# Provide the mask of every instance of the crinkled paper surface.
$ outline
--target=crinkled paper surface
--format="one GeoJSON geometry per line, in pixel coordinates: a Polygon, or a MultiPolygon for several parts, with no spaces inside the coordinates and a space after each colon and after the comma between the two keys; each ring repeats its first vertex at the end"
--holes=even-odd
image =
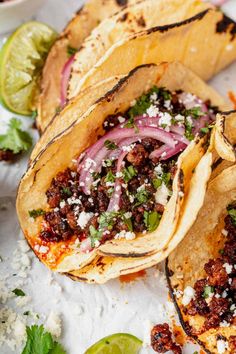
{"type": "MultiPolygon", "coordinates": [[[[76,283],[65,277],[53,274],[42,265],[30,251],[26,251],[22,254],[15,250],[21,246],[18,241],[22,238],[15,211],[15,197],[18,183],[26,168],[28,155],[25,155],[14,164],[0,163],[0,255],[2,260],[0,264],[0,307],[14,308],[15,312],[19,313],[19,321],[23,318],[26,323],[45,323],[50,311],[60,314],[62,321],[62,334],[60,340],[66,348],[68,354],[83,354],[86,348],[102,337],[117,332],[130,332],[147,342],[151,325],[166,321],[171,322],[174,312],[173,306],[168,300],[168,293],[164,276],[161,271],[156,268],[149,270],[146,276],[132,283],[122,283],[118,279],[101,286],[76,283]],[[11,290],[17,288],[23,289],[27,296],[23,303],[13,296],[8,296],[11,290]],[[31,316],[21,316],[26,311],[31,311],[31,316]],[[39,313],[39,320],[34,316],[39,313]]],[[[73,12],[79,8],[83,1],[79,0],[49,0],[35,19],[43,21],[60,30],[70,18],[73,12]]],[[[227,93],[230,89],[236,92],[236,63],[212,80],[212,85],[222,94],[227,97],[227,93]]],[[[0,107],[0,134],[6,130],[6,122],[14,115],[0,107]]],[[[30,131],[36,142],[37,132],[32,128],[32,119],[21,117],[24,128],[30,131]]],[[[7,345],[0,349],[1,354],[21,353],[21,343],[11,350],[7,345]]],[[[236,14],[236,0],[231,0],[224,6],[229,15],[236,14]]],[[[184,350],[184,354],[191,354],[198,348],[188,343],[184,350]]],[[[142,349],[142,354],[153,353],[152,349],[148,346],[142,349]]],[[[13,325],[13,338],[16,330],[13,325]]],[[[0,322],[0,340],[2,331],[0,322]]]]}

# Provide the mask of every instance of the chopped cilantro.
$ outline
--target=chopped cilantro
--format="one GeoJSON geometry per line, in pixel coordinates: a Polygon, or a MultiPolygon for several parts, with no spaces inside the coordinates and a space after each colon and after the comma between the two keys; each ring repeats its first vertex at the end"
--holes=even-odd
{"type": "Polygon", "coordinates": [[[228,213],[230,216],[232,220],[234,225],[236,225],[236,208],[235,208],[231,205],[229,205],[227,209],[228,213]]]}
{"type": "Polygon", "coordinates": [[[35,119],[38,115],[38,111],[36,110],[35,109],[32,113],[32,117],[31,115],[32,119],[35,119]]]}
{"type": "Polygon", "coordinates": [[[30,311],[25,311],[23,314],[23,315],[28,316],[30,315],[30,311]]]}
{"type": "Polygon", "coordinates": [[[202,297],[205,298],[207,298],[212,294],[214,293],[214,287],[210,286],[206,286],[205,285],[204,290],[202,297]]]}
{"type": "Polygon", "coordinates": [[[192,118],[197,119],[201,116],[205,115],[203,114],[206,114],[201,111],[201,107],[193,107],[193,108],[186,110],[185,113],[187,116],[191,116],[192,118]]]}
{"type": "Polygon", "coordinates": [[[72,47],[69,45],[67,47],[67,53],[68,57],[70,57],[75,54],[76,54],[76,53],[78,50],[76,48],[72,47]]]}
{"type": "Polygon", "coordinates": [[[112,167],[115,160],[108,159],[104,161],[105,166],[108,167],[112,167]]]}
{"type": "Polygon", "coordinates": [[[46,332],[43,326],[34,325],[30,327],[27,326],[26,330],[27,336],[27,341],[25,346],[22,352],[22,354],[66,354],[66,353],[63,347],[57,342],[53,340],[52,335],[48,332],[46,332]]]}
{"type": "Polygon", "coordinates": [[[161,176],[158,178],[152,180],[152,185],[153,183],[154,188],[158,189],[162,184],[163,183],[167,186],[168,186],[171,178],[171,173],[167,172],[169,173],[163,172],[161,176]]]}
{"type": "Polygon", "coordinates": [[[205,134],[209,133],[210,129],[209,131],[209,127],[203,127],[205,128],[201,128],[201,132],[205,134]]]}
{"type": "Polygon", "coordinates": [[[69,197],[72,196],[72,193],[69,187],[64,187],[62,190],[63,194],[69,197]]]}
{"type": "Polygon", "coordinates": [[[101,175],[97,172],[93,172],[92,175],[93,179],[96,180],[101,178],[101,175]]]}
{"type": "Polygon", "coordinates": [[[164,88],[159,88],[159,95],[163,97],[165,101],[170,100],[171,100],[172,97],[170,92],[164,88]]]}
{"type": "Polygon", "coordinates": [[[161,216],[158,212],[154,211],[150,212],[144,211],[144,220],[145,226],[146,226],[148,231],[151,232],[155,230],[158,226],[160,222],[161,216]]]}
{"type": "Polygon", "coordinates": [[[138,191],[135,196],[135,200],[137,201],[135,204],[135,206],[141,205],[142,204],[148,202],[149,198],[150,198],[150,194],[147,190],[143,189],[142,189],[138,191]]]}
{"type": "Polygon", "coordinates": [[[115,142],[109,141],[111,140],[106,140],[104,143],[105,147],[109,150],[114,150],[118,148],[118,147],[115,142]]]}
{"type": "Polygon", "coordinates": [[[98,239],[98,241],[101,239],[102,235],[102,231],[98,231],[94,226],[90,225],[89,229],[91,241],[91,247],[93,248],[95,247],[95,243],[98,239]]]}
{"type": "Polygon", "coordinates": [[[219,254],[223,255],[224,254],[224,250],[222,249],[220,249],[219,252],[219,254]]]}
{"type": "Polygon", "coordinates": [[[17,288],[11,291],[17,296],[20,297],[24,297],[25,296],[25,292],[24,294],[23,290],[17,288]]]}
{"type": "Polygon", "coordinates": [[[160,178],[156,178],[152,180],[152,183],[155,189],[158,189],[162,184],[162,179],[160,178]]]}
{"type": "Polygon", "coordinates": [[[0,149],[5,150],[9,150],[13,152],[15,154],[17,154],[23,151],[26,151],[31,147],[32,143],[32,139],[30,135],[26,132],[21,130],[21,121],[15,118],[12,118],[9,123],[7,132],[3,135],[0,135],[0,149]]]}
{"type": "Polygon", "coordinates": [[[133,231],[133,226],[131,218],[126,218],[124,214],[122,216],[124,222],[128,228],[129,231],[133,231]]]}
{"type": "Polygon", "coordinates": [[[40,216],[44,215],[45,213],[46,212],[42,209],[40,209],[34,210],[36,209],[28,211],[30,217],[34,218],[35,219],[40,216]]]}
{"type": "Polygon", "coordinates": [[[198,354],[198,352],[196,351],[192,354],[198,354]]]}
{"type": "Polygon", "coordinates": [[[106,184],[108,182],[114,183],[115,179],[115,177],[112,172],[113,171],[109,171],[106,176],[105,179],[106,184]]]}
{"type": "Polygon", "coordinates": [[[193,126],[186,118],[185,123],[185,134],[186,138],[190,141],[194,139],[194,136],[192,132],[193,126]]]}
{"type": "Polygon", "coordinates": [[[123,169],[123,177],[125,182],[128,183],[131,179],[137,175],[137,170],[131,165],[129,166],[128,167],[123,169]]]}
{"type": "Polygon", "coordinates": [[[151,105],[151,102],[150,97],[155,91],[158,95],[159,91],[159,87],[158,89],[155,85],[147,94],[143,94],[139,99],[138,98],[134,106],[129,109],[128,114],[128,115],[131,119],[137,116],[144,114],[151,105]]]}
{"type": "Polygon", "coordinates": [[[101,214],[99,218],[99,230],[103,230],[105,229],[112,230],[114,223],[115,220],[114,220],[117,216],[118,214],[115,212],[105,212],[101,214]]]}

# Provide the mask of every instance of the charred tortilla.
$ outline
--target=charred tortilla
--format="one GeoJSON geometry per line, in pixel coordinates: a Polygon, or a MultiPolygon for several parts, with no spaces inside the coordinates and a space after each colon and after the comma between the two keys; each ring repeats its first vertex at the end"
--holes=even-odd
{"type": "Polygon", "coordinates": [[[70,22],[50,50],[43,72],[41,84],[41,95],[38,109],[37,126],[42,133],[60,106],[61,75],[63,68],[69,57],[71,55],[80,48],[84,39],[91,33],[92,29],[98,25],[102,20],[117,12],[125,6],[136,2],[138,0],[128,0],[124,1],[114,0],[89,0],[78,12],[70,22]]]}
{"type": "MultiPolygon", "coordinates": [[[[178,63],[158,65],[146,65],[135,69],[126,77],[120,80],[114,88],[101,98],[68,127],[46,145],[32,162],[20,184],[17,200],[17,210],[22,229],[29,243],[36,254],[49,268],[63,272],[77,270],[94,261],[98,254],[114,255],[124,257],[124,265],[127,258],[141,258],[153,255],[153,263],[162,260],[181,240],[193,223],[202,204],[213,161],[214,129],[209,137],[210,129],[205,125],[214,113],[209,104],[223,107],[224,103],[219,95],[191,72],[178,63]],[[111,193],[111,198],[97,197],[95,205],[101,202],[106,211],[108,201],[114,201],[114,191],[122,191],[115,188],[114,178],[120,183],[125,177],[127,184],[138,175],[138,169],[142,175],[142,168],[129,162],[126,171],[122,168],[118,175],[114,176],[107,162],[104,168],[106,176],[102,179],[89,169],[95,162],[91,158],[95,153],[96,159],[102,154],[121,154],[127,156],[134,148],[143,150],[148,162],[151,151],[162,160],[168,159],[167,150],[176,156],[176,160],[173,164],[174,170],[172,177],[166,164],[167,171],[164,176],[164,165],[153,171],[155,164],[150,160],[150,167],[146,167],[147,173],[157,173],[157,181],[151,183],[145,182],[138,195],[130,199],[131,207],[138,208],[146,197],[146,203],[153,200],[152,205],[160,204],[158,212],[151,209],[144,212],[145,218],[141,222],[144,232],[147,227],[150,232],[136,233],[127,230],[127,219],[132,218],[125,211],[120,220],[119,202],[115,202],[113,212],[117,212],[116,205],[118,205],[119,216],[115,216],[115,227],[118,227],[116,220],[125,222],[126,226],[121,226],[119,236],[113,240],[100,242],[101,230],[96,228],[96,221],[101,226],[101,219],[89,212],[80,212],[78,222],[83,231],[81,240],[77,240],[68,225],[76,228],[70,206],[75,204],[80,208],[80,196],[88,203],[94,203],[86,192],[91,179],[91,191],[96,191],[96,184],[106,183],[106,193],[111,193]],[[146,136],[148,130],[148,134],[159,133],[157,140],[165,138],[169,148],[162,143],[156,147],[155,139],[148,140],[146,150],[141,136],[146,136]],[[170,132],[172,119],[168,112],[172,106],[187,116],[179,114],[175,117],[183,121],[179,126],[174,118],[173,125],[178,129],[175,133],[170,132]],[[116,144],[120,144],[121,137],[134,139],[135,144],[116,146],[115,142],[106,138],[117,134],[117,128],[120,135],[116,144]],[[72,186],[76,185],[79,177],[79,189],[74,189],[82,194],[75,198],[72,189],[63,183],[65,179],[72,186]],[[203,129],[202,133],[193,140],[192,129],[203,129]],[[92,216],[96,219],[94,224],[90,224],[88,233],[86,226],[92,216]],[[141,108],[146,106],[147,114],[139,117],[141,108]],[[190,142],[178,134],[187,134],[187,125],[190,142]],[[181,144],[190,144],[181,154],[181,144]],[[64,230],[62,234],[57,230],[52,228],[61,226],[64,230]],[[132,114],[127,122],[122,115],[132,114]],[[155,117],[159,109],[156,105],[160,105],[160,117],[155,117]],[[165,148],[164,155],[160,157],[160,149],[165,148]],[[111,183],[112,190],[108,192],[107,183],[111,183]],[[89,242],[90,249],[81,250],[89,242]],[[79,165],[77,171],[72,169],[75,164],[79,165]],[[191,113],[195,118],[186,118],[191,113]],[[119,124],[114,127],[113,119],[119,124]],[[66,215],[61,219],[62,212],[66,215]],[[182,139],[186,142],[179,144],[182,139]],[[152,119],[157,119],[156,124],[152,119]],[[97,146],[100,146],[97,154],[97,146]],[[147,184],[149,189],[145,191],[147,184]],[[160,124],[158,128],[154,125],[160,124]]],[[[114,221],[112,213],[112,225],[108,225],[103,214],[103,225],[113,232],[114,221]]],[[[76,106],[70,106],[71,114],[76,113],[76,106]]],[[[125,190],[126,184],[120,186],[125,190]]]]}
{"type": "Polygon", "coordinates": [[[167,274],[172,296],[174,300],[183,326],[187,334],[199,342],[207,353],[218,353],[222,345],[226,353],[235,353],[235,337],[236,329],[233,317],[233,308],[235,308],[235,289],[231,288],[234,281],[233,270],[235,263],[235,233],[235,224],[232,218],[236,197],[235,173],[236,169],[234,164],[223,171],[210,182],[203,206],[195,223],[186,237],[169,257],[167,264],[167,274]],[[197,311],[195,306],[199,306],[197,311]]]}
{"type": "Polygon", "coordinates": [[[73,86],[73,92],[70,92],[69,98],[76,95],[80,91],[87,87],[116,74],[121,75],[125,74],[137,66],[143,64],[154,63],[158,64],[163,61],[169,61],[178,60],[193,71],[202,78],[206,80],[210,78],[215,74],[228,65],[236,58],[236,40],[235,31],[236,25],[234,21],[226,17],[221,11],[213,9],[209,9],[198,14],[190,19],[174,24],[149,29],[127,37],[114,44],[98,62],[95,66],[84,75],[82,79],[73,86]]]}
{"type": "Polygon", "coordinates": [[[193,0],[188,1],[182,0],[140,0],[129,6],[113,16],[104,20],[101,24],[92,31],[91,35],[86,38],[80,51],[75,55],[72,70],[73,73],[70,81],[69,96],[70,98],[75,96],[78,83],[83,77],[115,43],[139,32],[150,29],[155,26],[159,26],[166,25],[182,21],[191,17],[212,6],[210,5],[211,4],[193,0]]]}

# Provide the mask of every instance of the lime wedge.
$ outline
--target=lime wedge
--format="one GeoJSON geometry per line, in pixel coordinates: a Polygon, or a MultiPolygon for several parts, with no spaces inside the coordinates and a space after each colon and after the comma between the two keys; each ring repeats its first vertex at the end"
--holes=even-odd
{"type": "Polygon", "coordinates": [[[3,104],[10,110],[16,113],[24,115],[31,115],[34,109],[39,92],[39,81],[42,68],[48,52],[51,46],[55,40],[57,35],[54,30],[44,24],[33,21],[22,25],[11,35],[3,46],[0,55],[0,97],[3,104]]]}
{"type": "Polygon", "coordinates": [[[85,352],[85,354],[135,354],[139,353],[140,350],[142,345],[142,341],[136,337],[132,335],[124,333],[118,333],[113,335],[105,337],[96,343],[85,352]]]}

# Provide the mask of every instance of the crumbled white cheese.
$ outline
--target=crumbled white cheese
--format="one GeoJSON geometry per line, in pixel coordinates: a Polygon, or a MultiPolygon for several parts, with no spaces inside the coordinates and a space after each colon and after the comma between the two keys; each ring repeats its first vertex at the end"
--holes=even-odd
{"type": "Polygon", "coordinates": [[[150,100],[154,102],[158,99],[156,98],[158,97],[156,92],[153,92],[150,97],[150,100]]]}
{"type": "Polygon", "coordinates": [[[170,196],[170,191],[163,182],[162,184],[157,190],[155,194],[155,199],[156,203],[160,204],[165,206],[166,205],[168,201],[168,197],[170,196]]]}
{"type": "Polygon", "coordinates": [[[79,214],[79,217],[77,221],[77,223],[82,229],[86,226],[89,221],[93,216],[95,214],[91,213],[87,213],[83,211],[79,214]]]}
{"type": "Polygon", "coordinates": [[[223,266],[225,269],[227,273],[228,274],[232,273],[233,267],[233,265],[231,265],[228,263],[224,263],[223,266]]]}
{"type": "Polygon", "coordinates": [[[88,158],[85,160],[84,169],[85,171],[89,171],[92,166],[96,167],[94,166],[96,166],[96,162],[90,158],[88,158]]]}
{"type": "Polygon", "coordinates": [[[120,116],[119,115],[118,120],[120,123],[124,123],[126,119],[124,117],[120,116]]]}
{"type": "Polygon", "coordinates": [[[161,176],[163,173],[162,165],[160,164],[158,164],[154,169],[155,173],[159,176],[161,176]]]}
{"type": "Polygon", "coordinates": [[[172,105],[171,104],[171,100],[166,100],[164,103],[164,107],[168,109],[171,109],[172,105]]]}
{"type": "Polygon", "coordinates": [[[184,290],[182,301],[182,304],[185,306],[187,306],[191,301],[194,297],[195,295],[195,291],[191,286],[187,286],[184,290]]]}
{"type": "Polygon", "coordinates": [[[61,328],[61,319],[58,313],[51,311],[49,315],[45,324],[45,329],[50,332],[53,336],[58,337],[60,337],[62,329],[61,328]]]}
{"type": "Polygon", "coordinates": [[[222,340],[217,340],[217,346],[218,354],[224,354],[225,352],[228,348],[228,343],[226,341],[222,340]]]}
{"type": "Polygon", "coordinates": [[[170,127],[172,123],[172,117],[169,113],[165,112],[163,113],[161,113],[161,118],[159,120],[159,126],[163,126],[170,127]]]}
{"type": "Polygon", "coordinates": [[[42,254],[46,254],[49,250],[50,249],[46,246],[41,245],[41,246],[37,244],[34,246],[35,251],[42,254]]]}
{"type": "Polygon", "coordinates": [[[188,117],[187,115],[186,120],[189,124],[190,125],[192,126],[193,125],[193,121],[191,117],[189,115],[188,117]]]}
{"type": "Polygon", "coordinates": [[[124,215],[125,218],[128,219],[132,217],[132,213],[130,212],[126,212],[124,215]]]}
{"type": "Polygon", "coordinates": [[[149,117],[156,117],[159,113],[159,108],[154,105],[151,105],[147,110],[146,112],[149,117]]]}
{"type": "Polygon", "coordinates": [[[179,114],[175,116],[174,119],[179,122],[184,122],[185,118],[183,115],[179,114]]]}
{"type": "Polygon", "coordinates": [[[178,194],[180,198],[183,198],[184,196],[184,192],[180,191],[179,192],[178,194]]]}
{"type": "Polygon", "coordinates": [[[66,204],[66,202],[64,200],[60,202],[60,208],[64,208],[66,204]]]}
{"type": "Polygon", "coordinates": [[[122,231],[115,235],[115,239],[123,239],[123,238],[127,240],[131,240],[135,239],[136,235],[135,237],[135,233],[128,231],[128,232],[124,230],[122,230],[122,231]]]}
{"type": "Polygon", "coordinates": [[[220,323],[220,327],[229,327],[230,325],[230,323],[229,323],[225,320],[220,323]]]}
{"type": "Polygon", "coordinates": [[[175,289],[174,289],[173,293],[176,297],[178,299],[183,295],[183,291],[175,289]]]}
{"type": "Polygon", "coordinates": [[[117,178],[121,178],[123,175],[123,173],[121,172],[116,172],[116,176],[117,178]]]}
{"type": "Polygon", "coordinates": [[[131,144],[127,146],[122,146],[122,150],[126,152],[129,152],[133,150],[136,144],[134,143],[135,144],[131,144]]]}

